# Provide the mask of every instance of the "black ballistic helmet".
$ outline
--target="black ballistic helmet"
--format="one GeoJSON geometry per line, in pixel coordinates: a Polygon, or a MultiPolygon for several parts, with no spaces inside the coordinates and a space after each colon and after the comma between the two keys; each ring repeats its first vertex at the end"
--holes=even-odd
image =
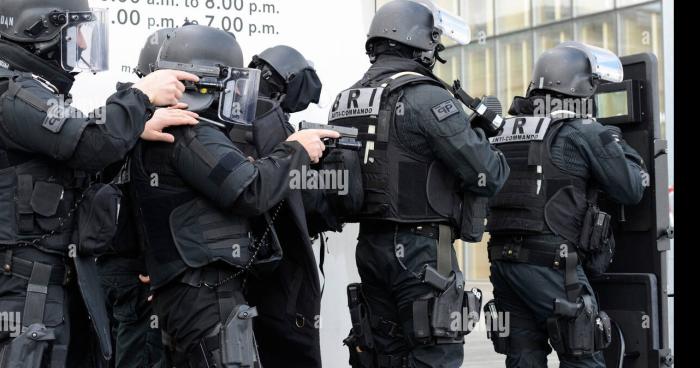
{"type": "Polygon", "coordinates": [[[583,51],[572,48],[556,48],[548,50],[538,58],[534,68],[532,81],[530,83],[528,95],[538,90],[549,91],[568,96],[581,97],[590,97],[595,93],[597,85],[593,78],[591,66],[588,57],[583,51]]]}
{"type": "Polygon", "coordinates": [[[370,27],[366,44],[366,50],[371,62],[375,62],[378,55],[389,49],[402,49],[399,45],[409,49],[400,51],[405,55],[431,68],[433,67],[436,61],[447,63],[438,54],[446,48],[440,43],[442,35],[448,37],[462,45],[468,44],[471,38],[471,33],[468,26],[464,20],[439,7],[434,0],[395,0],[384,5],[377,11],[370,27]]]}
{"type": "Polygon", "coordinates": [[[265,50],[258,55],[254,56],[252,61],[249,67],[257,67],[262,62],[267,63],[287,84],[296,75],[303,70],[307,68],[313,68],[313,66],[306,60],[302,54],[295,49],[291,47],[283,45],[279,45],[265,50]]]}
{"type": "Polygon", "coordinates": [[[564,42],[542,54],[536,62],[533,73],[533,77],[528,89],[528,96],[538,91],[548,91],[567,96],[586,98],[593,96],[601,80],[612,82],[619,82],[623,80],[624,72],[620,59],[611,51],[582,43],[581,42],[564,42]]]}
{"type": "MultiPolygon", "coordinates": [[[[157,64],[163,62],[177,63],[210,67],[217,67],[221,66],[239,68],[243,68],[243,57],[241,48],[233,34],[212,27],[191,24],[178,28],[167,34],[159,52],[157,64]]],[[[186,92],[183,97],[182,102],[187,103],[190,111],[201,111],[207,109],[216,99],[215,94],[202,94],[195,92],[186,92]]]]}
{"type": "Polygon", "coordinates": [[[29,43],[46,42],[57,37],[67,22],[66,12],[87,12],[91,10],[87,0],[0,0],[0,37],[16,42],[29,43]]]}
{"type": "Polygon", "coordinates": [[[139,77],[143,77],[149,74],[154,70],[158,55],[161,47],[168,35],[175,30],[171,28],[165,28],[157,31],[150,35],[147,40],[140,53],[138,63],[134,71],[139,77]]]}
{"type": "Polygon", "coordinates": [[[223,66],[243,68],[243,57],[241,48],[233,34],[211,27],[193,24],[179,28],[168,34],[160,49],[158,60],[181,63],[211,66],[223,66]]]}
{"type": "Polygon", "coordinates": [[[425,6],[416,2],[407,0],[394,0],[384,5],[378,9],[372,21],[367,38],[366,49],[368,53],[372,52],[371,48],[374,42],[378,39],[387,39],[423,51],[430,51],[434,50],[438,47],[441,35],[441,31],[434,26],[434,21],[433,12],[425,6]]]}
{"type": "Polygon", "coordinates": [[[285,95],[281,102],[284,111],[290,113],[301,111],[307,108],[310,103],[319,103],[322,85],[312,64],[297,50],[289,46],[279,45],[265,50],[258,55],[254,56],[249,68],[259,68],[262,72],[261,91],[263,95],[273,96],[277,93],[285,95]]]}

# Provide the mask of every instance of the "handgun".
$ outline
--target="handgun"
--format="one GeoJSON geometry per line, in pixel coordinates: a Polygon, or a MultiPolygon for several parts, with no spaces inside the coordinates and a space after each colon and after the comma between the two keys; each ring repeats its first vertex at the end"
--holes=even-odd
{"type": "Polygon", "coordinates": [[[362,149],[362,143],[357,140],[359,132],[357,128],[336,126],[325,124],[319,124],[306,121],[301,121],[299,124],[299,130],[314,129],[332,130],[337,132],[340,134],[340,138],[325,138],[324,142],[327,148],[337,148],[358,151],[362,149]]]}
{"type": "Polygon", "coordinates": [[[554,300],[554,314],[557,315],[571,317],[575,317],[578,311],[581,307],[581,303],[573,303],[566,300],[560,299],[558,298],[554,300]]]}

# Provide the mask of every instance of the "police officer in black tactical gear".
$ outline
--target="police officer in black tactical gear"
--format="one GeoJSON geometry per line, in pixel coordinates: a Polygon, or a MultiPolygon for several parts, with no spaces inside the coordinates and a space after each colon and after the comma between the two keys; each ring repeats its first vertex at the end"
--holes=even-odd
{"type": "MultiPolygon", "coordinates": [[[[98,258],[97,262],[107,305],[115,354],[114,358],[111,362],[111,367],[149,367],[158,366],[162,360],[163,354],[160,330],[154,322],[154,312],[148,299],[150,286],[140,280],[147,275],[142,246],[142,235],[138,231],[133,207],[128,169],[129,159],[111,166],[104,172],[103,176],[117,176],[116,181],[124,194],[119,215],[117,232],[110,251],[98,258]]],[[[141,79],[152,72],[162,43],[172,29],[159,29],[148,37],[142,49],[134,71],[141,79]]],[[[158,116],[170,112],[162,119],[171,119],[173,113],[192,120],[196,115],[178,111],[161,109],[157,111],[158,116]]],[[[129,88],[131,83],[118,83],[117,90],[129,88]]]]}
{"type": "MultiPolygon", "coordinates": [[[[323,191],[319,190],[291,190],[286,197],[278,215],[275,227],[284,255],[277,269],[272,273],[257,275],[249,279],[246,294],[251,304],[257,306],[258,314],[254,321],[254,330],[263,366],[268,368],[281,367],[321,367],[319,324],[321,293],[317,264],[314,255],[310,236],[317,237],[321,231],[338,230],[333,223],[323,191]]],[[[267,49],[255,56],[249,66],[261,70],[261,77],[256,119],[252,126],[253,134],[246,137],[241,136],[247,131],[245,126],[234,126],[232,137],[237,136],[233,143],[244,151],[251,151],[251,156],[256,158],[268,155],[295,130],[289,123],[289,114],[305,110],[310,104],[319,102],[322,85],[313,67],[300,52],[289,46],[279,45],[267,49]]]]}
{"type": "Polygon", "coordinates": [[[111,164],[122,160],[139,139],[168,140],[160,131],[170,124],[158,119],[149,121],[155,105],[172,105],[178,102],[185,85],[178,80],[197,80],[196,76],[178,71],[164,70],[112,95],[105,106],[86,116],[70,105],[70,91],[76,74],[81,71],[99,72],[107,67],[107,53],[105,11],[91,10],[87,0],[2,0],[0,4],[0,12],[7,21],[0,28],[0,194],[0,245],[4,271],[0,278],[0,310],[12,315],[17,327],[0,333],[0,366],[47,367],[99,367],[111,354],[108,326],[94,260],[109,239],[110,225],[115,225],[118,194],[111,186],[97,186],[94,174],[111,164]],[[91,219],[86,214],[92,210],[96,217],[91,219]]]}
{"type": "Polygon", "coordinates": [[[488,247],[495,302],[489,302],[485,311],[489,317],[509,319],[509,331],[492,330],[489,334],[498,353],[507,354],[506,367],[546,367],[551,345],[557,352],[562,367],[606,367],[600,350],[610,345],[610,319],[604,311],[600,311],[588,278],[602,274],[611,261],[614,248],[609,215],[600,211],[596,204],[598,191],[603,191],[611,200],[628,205],[639,203],[644,192],[645,169],[641,158],[621,137],[619,127],[601,125],[590,116],[595,116],[594,94],[601,81],[621,82],[622,66],[618,58],[609,51],[575,42],[567,42],[545,52],[536,63],[527,95],[514,100],[501,134],[491,140],[505,155],[511,168],[511,175],[502,190],[491,201],[487,229],[492,234],[488,247]]]}
{"type": "Polygon", "coordinates": [[[355,258],[362,283],[350,285],[348,290],[353,329],[345,344],[350,348],[350,362],[353,367],[460,367],[463,359],[463,336],[469,332],[468,325],[480,308],[480,291],[464,291],[464,277],[458,266],[452,244],[458,238],[467,238],[462,232],[475,215],[484,219],[485,214],[471,213],[472,207],[465,204],[471,197],[492,197],[506,180],[509,170],[502,154],[492,147],[481,129],[470,127],[468,118],[460,104],[431,71],[443,47],[439,40],[442,35],[448,35],[465,44],[469,34],[459,34],[460,24],[445,22],[453,18],[427,1],[396,0],[388,3],[378,10],[371,24],[366,49],[373,65],[359,82],[339,95],[330,112],[329,124],[358,127],[364,145],[360,153],[364,191],[364,202],[361,211],[350,218],[361,223],[355,258]]]}
{"type": "MultiPolygon", "coordinates": [[[[154,294],[154,307],[163,336],[167,366],[186,367],[253,367],[261,364],[251,321],[262,312],[249,304],[243,294],[249,274],[264,278],[277,267],[295,269],[295,273],[314,272],[307,264],[310,251],[304,242],[282,249],[281,234],[290,231],[279,219],[292,209],[284,204],[290,194],[289,173],[319,159],[325,147],[321,139],[327,137],[337,138],[337,133],[323,130],[298,132],[278,141],[267,154],[255,160],[251,147],[237,148],[242,134],[236,125],[255,125],[257,101],[260,69],[243,68],[242,52],[233,34],[209,27],[189,25],[175,30],[162,45],[156,68],[171,66],[190,70],[201,77],[200,82],[189,85],[183,100],[190,110],[198,111],[203,122],[189,129],[176,128],[169,131],[177,138],[174,145],[144,143],[138,146],[132,158],[131,179],[135,187],[140,219],[146,236],[146,262],[154,294]],[[298,265],[279,262],[283,255],[299,261],[298,265]]],[[[264,319],[285,329],[289,323],[273,321],[286,315],[267,315],[264,319]]],[[[260,307],[263,314],[279,306],[260,307]]],[[[306,330],[294,334],[312,335],[306,330]]]]}

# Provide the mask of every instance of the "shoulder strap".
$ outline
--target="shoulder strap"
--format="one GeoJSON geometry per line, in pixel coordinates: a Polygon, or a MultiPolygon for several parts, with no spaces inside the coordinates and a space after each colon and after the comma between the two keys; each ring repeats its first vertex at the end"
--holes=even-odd
{"type": "Polygon", "coordinates": [[[17,72],[1,67],[0,68],[0,78],[11,78],[14,76],[19,75],[17,72]]]}
{"type": "Polygon", "coordinates": [[[440,82],[435,80],[431,78],[415,72],[406,71],[397,73],[386,79],[381,83],[381,87],[385,88],[385,92],[386,94],[390,93],[407,85],[414,84],[432,84],[437,86],[444,87],[440,82]]]}
{"type": "Polygon", "coordinates": [[[443,87],[441,83],[431,78],[415,72],[406,71],[395,74],[383,81],[379,86],[384,89],[381,100],[389,102],[381,106],[380,110],[376,135],[376,139],[380,144],[388,142],[390,124],[394,123],[396,110],[396,106],[402,95],[401,89],[409,85],[424,84],[432,84],[438,86],[443,87]],[[392,94],[395,92],[400,92],[397,94],[392,94]]]}

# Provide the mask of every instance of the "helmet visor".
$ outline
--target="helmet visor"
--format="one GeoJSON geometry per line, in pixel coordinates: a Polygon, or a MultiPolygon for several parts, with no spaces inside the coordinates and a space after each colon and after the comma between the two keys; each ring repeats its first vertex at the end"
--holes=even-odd
{"type": "Polygon", "coordinates": [[[471,39],[471,35],[470,28],[464,20],[457,16],[440,7],[431,0],[411,0],[428,8],[433,13],[434,27],[440,30],[443,36],[447,37],[461,45],[466,45],[470,43],[471,39]]]}
{"type": "Polygon", "coordinates": [[[565,42],[558,45],[557,47],[571,47],[585,52],[590,62],[592,72],[596,78],[610,82],[617,83],[622,81],[624,77],[623,67],[619,57],[609,50],[581,43],[577,42],[565,42]]]}
{"type": "Polygon", "coordinates": [[[224,121],[231,123],[245,125],[252,125],[255,118],[261,71],[257,69],[241,68],[228,68],[227,77],[224,83],[224,89],[220,95],[219,104],[219,117],[224,121]]]}
{"type": "Polygon", "coordinates": [[[70,72],[76,72],[89,71],[94,73],[108,69],[108,14],[107,9],[94,9],[88,12],[71,12],[66,14],[67,23],[63,28],[61,32],[61,63],[63,68],[70,72]]]}

